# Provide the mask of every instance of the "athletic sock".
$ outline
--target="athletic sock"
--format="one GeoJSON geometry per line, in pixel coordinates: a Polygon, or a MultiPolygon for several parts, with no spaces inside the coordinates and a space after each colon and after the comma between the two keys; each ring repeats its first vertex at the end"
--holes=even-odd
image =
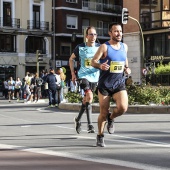
{"type": "Polygon", "coordinates": [[[86,108],[86,107],[87,106],[82,103],[79,113],[76,119],[78,122],[80,120],[86,108]]]}
{"type": "Polygon", "coordinates": [[[92,107],[91,103],[87,102],[86,103],[86,111],[88,124],[89,125],[93,124],[92,123],[91,115],[92,113],[92,107]]]}

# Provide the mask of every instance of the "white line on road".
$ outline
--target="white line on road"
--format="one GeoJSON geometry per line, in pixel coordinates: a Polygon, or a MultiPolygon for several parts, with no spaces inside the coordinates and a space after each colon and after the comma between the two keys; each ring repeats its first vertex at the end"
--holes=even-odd
{"type": "MultiPolygon", "coordinates": [[[[156,141],[142,139],[138,138],[134,138],[126,136],[118,135],[113,134],[113,135],[118,137],[130,139],[134,140],[138,140],[136,141],[128,141],[130,140],[122,141],[121,139],[121,142],[135,143],[153,146],[166,147],[168,147],[169,149],[170,145],[169,143],[164,143],[156,141]]],[[[40,122],[31,121],[23,119],[13,117],[1,114],[0,115],[0,116],[7,117],[7,118],[11,118],[27,122],[32,123],[38,123],[40,122]]],[[[69,127],[58,125],[52,125],[60,128],[64,128],[72,130],[74,129],[69,127]]],[[[110,136],[110,134],[105,134],[108,135],[110,136]]],[[[84,130],[82,131],[87,131],[85,130],[84,130]]]]}
{"type": "Polygon", "coordinates": [[[170,133],[170,131],[159,131],[165,133],[170,133]]]}
{"type": "MultiPolygon", "coordinates": [[[[119,137],[129,139],[135,140],[137,141],[122,140],[118,140],[106,139],[104,140],[113,141],[118,141],[126,143],[140,144],[147,145],[155,147],[156,146],[162,147],[166,147],[170,148],[170,144],[169,143],[165,143],[151,140],[147,140],[138,138],[136,138],[125,136],[112,134],[112,136],[116,136],[119,137]]],[[[53,125],[58,127],[61,128],[74,129],[69,127],[59,125],[53,125]]],[[[105,136],[111,136],[110,134],[105,134],[105,136]]],[[[83,137],[80,136],[75,136],[79,138],[84,138],[83,137]]],[[[89,138],[88,137],[84,137],[85,138],[89,138]]],[[[84,130],[82,131],[87,131],[85,130],[84,130]]]]}
{"type": "Polygon", "coordinates": [[[55,151],[39,148],[27,148],[23,146],[10,145],[0,144],[0,148],[3,149],[15,149],[20,151],[24,151],[34,153],[43,154],[53,156],[59,156],[74,159],[88,161],[99,163],[109,164],[111,165],[124,166],[124,167],[140,169],[145,170],[168,170],[168,168],[166,168],[155,166],[150,165],[146,164],[130,162],[128,161],[124,161],[113,159],[108,159],[96,157],[94,157],[94,155],[90,157],[89,155],[75,154],[67,152],[62,151],[62,152],[55,151]]]}
{"type": "MultiPolygon", "coordinates": [[[[135,163],[126,161],[122,161],[118,160],[101,158],[93,157],[89,157],[89,155],[83,155],[73,154],[65,152],[57,152],[49,150],[38,148],[40,149],[30,148],[24,149],[27,147],[23,146],[7,145],[0,144],[0,148],[18,149],[18,150],[44,154],[56,156],[61,156],[69,158],[73,158],[81,160],[85,160],[90,161],[104,163],[110,164],[117,165],[134,168],[146,170],[166,170],[165,168],[149,165],[144,164],[140,163],[135,163]]],[[[110,141],[117,141],[127,143],[132,143],[146,145],[152,146],[167,147],[169,148],[170,146],[168,143],[164,143],[155,141],[148,140],[137,138],[127,137],[129,136],[115,135],[113,133],[113,136],[116,136],[121,138],[125,138],[128,140],[122,140],[110,139],[106,138],[105,140],[110,141]]],[[[30,121],[13,117],[1,114],[0,115],[1,116],[5,116],[3,117],[11,118],[24,121],[27,122],[36,123],[40,123],[38,122],[30,121]]],[[[95,137],[91,137],[79,136],[78,135],[75,137],[80,138],[84,138],[91,139],[95,140],[95,137]]],[[[52,125],[60,128],[64,128],[72,130],[75,128],[72,128],[64,126],[52,125]]],[[[85,131],[87,130],[82,130],[85,131]]],[[[108,135],[107,133],[106,136],[108,135]]]]}

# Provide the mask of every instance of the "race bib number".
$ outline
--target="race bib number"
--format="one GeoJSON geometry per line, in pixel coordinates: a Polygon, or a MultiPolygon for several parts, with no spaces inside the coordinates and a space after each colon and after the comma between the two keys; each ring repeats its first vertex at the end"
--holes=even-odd
{"type": "Polygon", "coordinates": [[[110,73],[122,73],[124,70],[124,62],[115,61],[111,61],[110,64],[110,73]]]}
{"type": "Polygon", "coordinates": [[[85,61],[85,67],[88,68],[92,67],[91,64],[91,62],[92,58],[86,58],[85,61]]]}

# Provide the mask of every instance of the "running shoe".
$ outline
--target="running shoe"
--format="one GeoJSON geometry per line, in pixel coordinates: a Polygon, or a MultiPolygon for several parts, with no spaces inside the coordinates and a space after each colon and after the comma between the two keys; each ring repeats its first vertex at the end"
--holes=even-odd
{"type": "Polygon", "coordinates": [[[74,119],[75,125],[75,129],[78,134],[80,134],[81,130],[81,122],[77,121],[76,116],[74,119]]]}
{"type": "Polygon", "coordinates": [[[90,133],[95,133],[95,131],[93,125],[88,125],[88,129],[87,132],[90,133]]]}
{"type": "Polygon", "coordinates": [[[97,135],[96,142],[96,146],[99,147],[105,147],[104,139],[104,135],[97,135]]]}
{"type": "Polygon", "coordinates": [[[52,105],[48,105],[49,109],[51,107],[55,107],[52,105]]]}
{"type": "Polygon", "coordinates": [[[111,113],[108,113],[107,118],[107,130],[109,134],[113,134],[115,130],[114,124],[114,120],[110,119],[110,117],[111,113]]]}

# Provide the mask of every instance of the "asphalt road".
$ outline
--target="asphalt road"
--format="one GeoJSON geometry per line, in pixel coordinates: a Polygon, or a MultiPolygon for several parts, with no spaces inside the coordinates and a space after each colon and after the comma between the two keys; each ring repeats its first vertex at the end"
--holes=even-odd
{"type": "MultiPolygon", "coordinates": [[[[59,108],[47,108],[47,103],[33,104],[26,104],[22,103],[18,104],[14,102],[13,104],[5,103],[0,103],[0,170],[64,170],[95,170],[93,169],[102,170],[131,170],[135,169],[152,170],[161,170],[170,169],[170,114],[151,114],[147,115],[143,114],[126,114],[120,117],[115,120],[116,132],[111,135],[105,132],[105,139],[106,147],[104,148],[96,147],[96,134],[88,134],[87,131],[86,115],[85,113],[82,119],[82,128],[83,130],[81,134],[76,134],[74,127],[73,119],[78,113],[57,109],[59,108]]],[[[97,131],[97,120],[98,114],[94,113],[92,117],[96,131],[97,131]]]]}

